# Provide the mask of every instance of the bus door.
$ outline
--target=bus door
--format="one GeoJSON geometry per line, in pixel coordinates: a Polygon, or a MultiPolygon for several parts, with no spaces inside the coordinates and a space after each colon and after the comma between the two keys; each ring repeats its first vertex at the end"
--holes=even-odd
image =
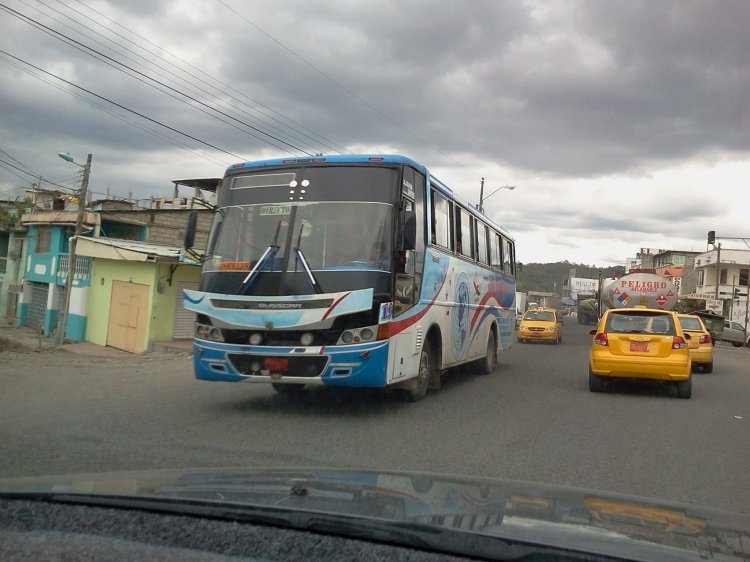
{"type": "MultiPolygon", "coordinates": [[[[394,290],[393,320],[397,321],[419,302],[424,249],[424,226],[422,209],[425,178],[409,167],[405,168],[396,237],[396,260],[394,290]]],[[[391,381],[413,376],[418,372],[422,337],[422,326],[417,323],[390,338],[390,363],[393,367],[389,371],[389,377],[391,381]]]]}

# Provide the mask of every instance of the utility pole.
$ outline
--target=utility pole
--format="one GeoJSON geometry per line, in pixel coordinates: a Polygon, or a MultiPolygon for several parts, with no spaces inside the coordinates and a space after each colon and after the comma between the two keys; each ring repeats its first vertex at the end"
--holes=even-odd
{"type": "Polygon", "coordinates": [[[720,274],[721,252],[721,242],[717,246],[717,252],[716,275],[715,299],[719,300],[719,288],[720,274]]]}
{"type": "MultiPolygon", "coordinates": [[[[82,166],[83,172],[81,187],[78,193],[78,208],[74,234],[69,240],[69,260],[65,286],[65,302],[60,314],[60,319],[58,323],[58,344],[62,345],[64,341],[69,310],[75,270],[77,237],[81,234],[87,198],[87,194],[91,164],[92,160],[92,155],[88,153],[86,164],[82,166]]],[[[73,159],[63,158],[74,163],[73,159]]]]}
{"type": "Polygon", "coordinates": [[[745,297],[746,303],[745,313],[744,332],[744,336],[746,344],[748,343],[748,339],[749,321],[748,314],[750,311],[750,282],[749,282],[746,289],[746,293],[745,297]]]}

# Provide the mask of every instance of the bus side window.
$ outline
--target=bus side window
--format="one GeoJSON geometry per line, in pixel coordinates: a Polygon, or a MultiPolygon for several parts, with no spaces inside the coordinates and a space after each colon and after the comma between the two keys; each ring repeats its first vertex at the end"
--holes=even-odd
{"type": "Polygon", "coordinates": [[[476,222],[477,242],[477,258],[480,263],[489,264],[487,247],[488,233],[488,227],[484,224],[478,221],[476,222]]]}
{"type": "Polygon", "coordinates": [[[513,262],[512,249],[512,245],[510,241],[505,238],[502,239],[503,259],[503,269],[504,273],[511,275],[514,273],[513,262]]]}
{"type": "Polygon", "coordinates": [[[491,245],[491,265],[496,268],[502,268],[500,235],[494,231],[490,231],[491,245]]]}
{"type": "Polygon", "coordinates": [[[433,189],[432,196],[432,242],[446,248],[451,248],[451,230],[450,203],[433,189]]]}
{"type": "Polygon", "coordinates": [[[471,258],[473,257],[472,248],[471,215],[464,210],[457,207],[456,216],[456,222],[455,226],[457,243],[456,250],[457,253],[466,257],[471,258]]]}

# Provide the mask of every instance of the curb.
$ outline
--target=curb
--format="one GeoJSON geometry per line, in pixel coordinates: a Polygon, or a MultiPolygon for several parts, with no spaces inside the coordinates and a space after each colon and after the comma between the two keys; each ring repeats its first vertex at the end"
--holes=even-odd
{"type": "Polygon", "coordinates": [[[132,353],[114,348],[95,344],[88,342],[71,342],[61,345],[53,344],[48,338],[42,337],[40,342],[34,335],[21,331],[17,332],[3,331],[0,334],[0,353],[6,352],[19,353],[44,352],[54,350],[60,350],[84,356],[99,357],[113,356],[126,357],[137,357],[154,353],[180,355],[192,355],[192,343],[152,342],[144,353],[132,353]]]}

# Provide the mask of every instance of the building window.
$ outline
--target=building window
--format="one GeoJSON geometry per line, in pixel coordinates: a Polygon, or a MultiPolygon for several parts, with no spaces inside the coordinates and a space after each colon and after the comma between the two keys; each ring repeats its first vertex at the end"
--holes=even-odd
{"type": "Polygon", "coordinates": [[[750,269],[740,269],[739,272],[739,278],[738,285],[747,287],[750,275],[750,269]]]}
{"type": "Polygon", "coordinates": [[[727,284],[727,276],[728,270],[723,268],[720,272],[719,284],[727,284]]]}
{"type": "Polygon", "coordinates": [[[49,253],[50,249],[50,245],[51,229],[47,226],[38,226],[37,229],[37,234],[35,251],[42,254],[49,253]]]}
{"type": "Polygon", "coordinates": [[[697,273],[697,286],[704,286],[705,271],[700,269],[697,273]]]}

